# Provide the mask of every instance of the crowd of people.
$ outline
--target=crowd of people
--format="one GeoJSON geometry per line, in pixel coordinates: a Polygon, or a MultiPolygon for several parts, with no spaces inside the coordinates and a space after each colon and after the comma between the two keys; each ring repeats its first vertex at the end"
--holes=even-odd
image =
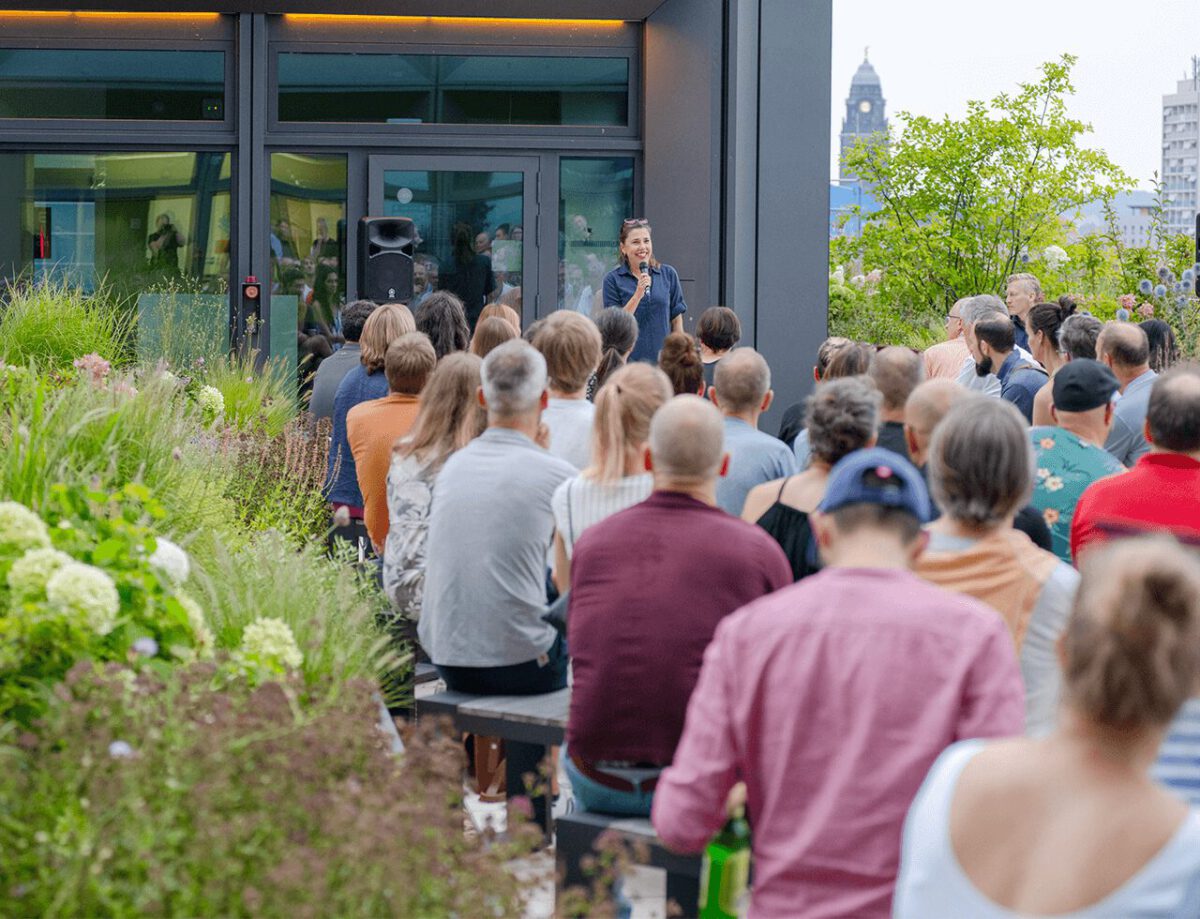
{"type": "MultiPolygon", "coordinates": [[[[1169,328],[1101,321],[1043,293],[1032,275],[1011,277],[1004,300],[986,293],[956,301],[947,317],[947,340],[923,352],[829,338],[816,353],[813,394],[783,412],[778,436],[760,429],[773,400],[772,367],[741,339],[737,315],[720,306],[702,312],[697,339],[681,330],[677,274],[654,261],[645,221],[625,222],[620,267],[608,277],[598,312],[560,311],[523,329],[516,311],[490,304],[472,322],[456,295],[435,290],[416,307],[351,303],[342,314],[347,345],[317,371],[311,411],[333,418],[328,485],[336,539],[379,568],[395,635],[429,657],[449,689],[478,694],[534,694],[572,687],[562,764],[579,808],[649,818],[668,847],[696,853],[721,829],[734,785],[744,785],[755,859],[752,916],[1002,917],[1028,915],[1200,917],[1200,367],[1180,362],[1169,328]]],[[[522,794],[551,751],[508,742],[504,769],[509,795],[522,794]]],[[[534,818],[545,821],[548,796],[534,795],[534,818]]]]}

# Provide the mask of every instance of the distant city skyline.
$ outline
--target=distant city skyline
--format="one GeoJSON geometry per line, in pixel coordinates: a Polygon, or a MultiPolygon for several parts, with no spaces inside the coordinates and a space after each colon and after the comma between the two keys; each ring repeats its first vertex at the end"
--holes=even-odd
{"type": "Polygon", "coordinates": [[[834,8],[830,170],[834,179],[838,173],[838,137],[851,80],[868,46],[871,63],[878,73],[893,130],[902,110],[935,118],[963,115],[968,99],[990,99],[997,94],[1015,90],[1017,82],[1036,80],[1038,64],[1069,52],[1079,57],[1072,76],[1077,93],[1067,101],[1070,115],[1093,125],[1083,144],[1102,149],[1135,180],[1137,188],[1151,189],[1151,176],[1162,168],[1162,96],[1174,92],[1178,80],[1191,73],[1191,57],[1200,53],[1200,3],[1195,0],[1146,0],[1116,12],[1081,0],[1010,0],[1001,8],[976,9],[950,0],[918,0],[903,4],[878,0],[836,0],[834,8]]]}

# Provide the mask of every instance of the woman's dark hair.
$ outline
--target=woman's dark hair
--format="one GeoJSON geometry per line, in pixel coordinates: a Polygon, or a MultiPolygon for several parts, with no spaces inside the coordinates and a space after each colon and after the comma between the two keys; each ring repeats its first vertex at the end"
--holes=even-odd
{"type": "Polygon", "coordinates": [[[704,381],[703,365],[697,340],[689,334],[681,332],[673,332],[665,338],[658,359],[658,365],[666,374],[670,380],[675,394],[701,394],[704,381]]]}
{"type": "Polygon", "coordinates": [[[1044,302],[1033,305],[1028,314],[1027,321],[1029,328],[1032,332],[1042,332],[1055,350],[1060,350],[1059,339],[1059,331],[1066,319],[1075,312],[1075,304],[1073,300],[1065,296],[1055,303],[1044,302]]]}
{"type": "Polygon", "coordinates": [[[474,234],[470,225],[460,222],[454,225],[452,232],[452,246],[454,261],[460,265],[470,264],[476,255],[474,248],[474,234]]]}
{"type": "Polygon", "coordinates": [[[465,351],[469,348],[471,335],[461,300],[450,291],[437,291],[430,294],[422,301],[415,314],[417,330],[429,336],[439,360],[448,354],[458,351],[465,351]]]}
{"type": "MultiPolygon", "coordinates": [[[[652,233],[651,228],[647,220],[638,218],[631,218],[623,221],[619,233],[618,261],[622,263],[626,263],[632,272],[636,266],[629,265],[619,246],[623,246],[629,234],[636,229],[644,229],[652,233]]],[[[661,267],[659,261],[651,256],[648,264],[653,268],[661,267]]]]}
{"type": "Polygon", "coordinates": [[[357,300],[344,307],[342,315],[342,331],[344,339],[348,342],[358,342],[361,338],[363,327],[367,319],[377,306],[375,302],[367,300],[357,300]]]}
{"type": "Polygon", "coordinates": [[[1179,351],[1173,331],[1167,322],[1157,319],[1149,319],[1138,324],[1147,335],[1149,346],[1149,362],[1151,369],[1158,373],[1163,373],[1179,360],[1179,351]]]}
{"type": "Polygon", "coordinates": [[[701,314],[697,327],[697,338],[706,346],[716,352],[731,350],[741,339],[741,324],[733,310],[722,306],[715,306],[707,309],[701,314]]]}
{"type": "Polygon", "coordinates": [[[341,277],[338,278],[338,288],[331,300],[327,293],[327,280],[330,275],[337,274],[338,270],[335,266],[321,265],[314,278],[312,297],[312,304],[315,309],[310,311],[310,316],[314,313],[319,316],[322,323],[332,326],[341,286],[341,277]]]}
{"type": "Polygon", "coordinates": [[[597,393],[608,378],[626,363],[626,356],[635,346],[638,336],[638,325],[633,315],[620,308],[605,308],[600,310],[596,316],[595,321],[601,335],[602,348],[601,357],[595,373],[595,379],[592,391],[597,393]]]}

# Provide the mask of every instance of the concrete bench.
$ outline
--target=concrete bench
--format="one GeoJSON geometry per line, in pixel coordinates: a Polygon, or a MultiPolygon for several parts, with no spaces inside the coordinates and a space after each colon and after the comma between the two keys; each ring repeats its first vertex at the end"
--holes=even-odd
{"type": "MultiPolygon", "coordinates": [[[[606,832],[614,833],[621,839],[635,845],[640,843],[648,847],[648,865],[665,870],[667,876],[666,893],[668,903],[675,901],[684,917],[697,917],[700,877],[702,860],[700,856],[677,854],[666,848],[658,838],[649,820],[644,818],[620,817],[581,811],[558,818],[556,822],[556,855],[558,882],[556,886],[556,902],[566,888],[579,886],[590,889],[591,879],[583,872],[582,863],[586,857],[595,853],[594,846],[599,837],[606,832]]],[[[556,915],[561,915],[560,909],[556,908],[556,915]]]]}
{"type": "Polygon", "coordinates": [[[414,670],[414,681],[415,685],[421,685],[439,680],[439,676],[436,667],[430,663],[416,663],[414,670]]]}

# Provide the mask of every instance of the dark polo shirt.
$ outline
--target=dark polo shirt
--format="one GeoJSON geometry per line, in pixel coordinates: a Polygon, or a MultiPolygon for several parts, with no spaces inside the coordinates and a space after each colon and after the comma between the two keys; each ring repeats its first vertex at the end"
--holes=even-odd
{"type": "Polygon", "coordinates": [[[681,493],[658,491],[642,502],[588,528],[577,541],[572,562],[569,619],[569,641],[574,675],[567,741],[573,754],[588,762],[617,761],[669,765],[683,728],[688,700],[698,678],[705,650],[720,620],[751,601],[792,583],[791,568],[780,547],[765,531],[681,493]]]}

